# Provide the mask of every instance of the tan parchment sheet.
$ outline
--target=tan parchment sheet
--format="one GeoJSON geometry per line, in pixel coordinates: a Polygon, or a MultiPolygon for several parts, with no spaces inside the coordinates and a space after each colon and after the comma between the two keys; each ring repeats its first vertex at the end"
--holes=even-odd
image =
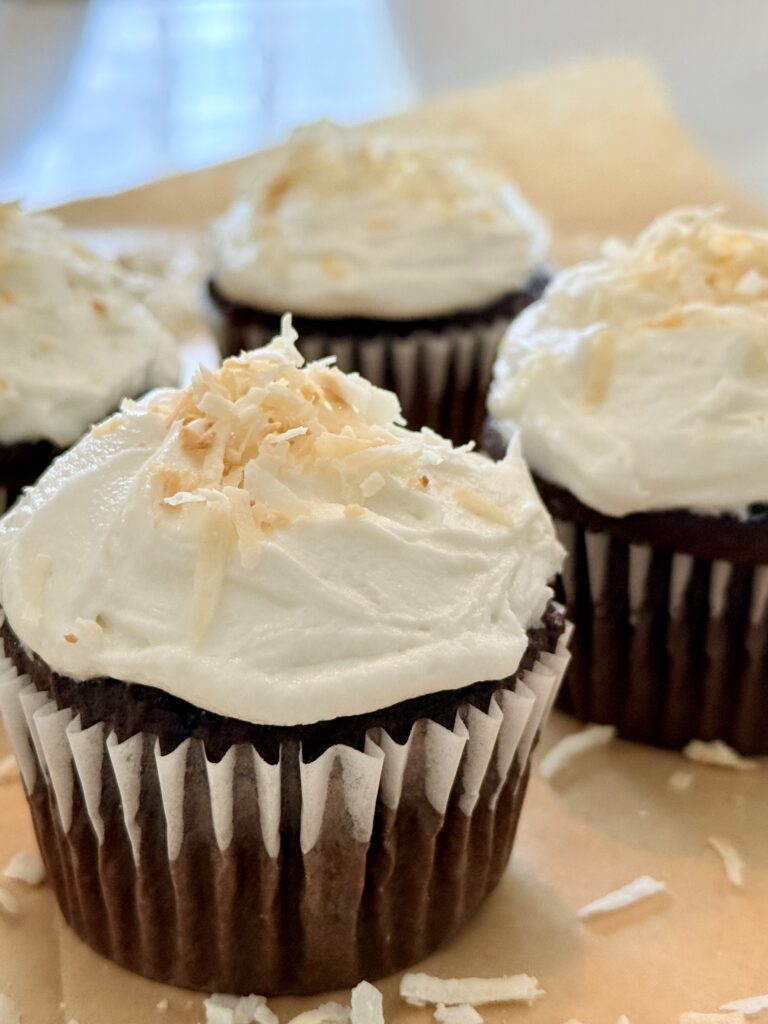
{"type": "MultiPolygon", "coordinates": [[[[481,1011],[488,1024],[566,1024],[614,1024],[622,1013],[634,1024],[673,1022],[686,1010],[714,1011],[727,1001],[768,992],[768,762],[744,773],[689,764],[679,755],[616,742],[566,767],[551,783],[533,779],[511,865],[501,885],[469,928],[419,968],[443,976],[533,973],[547,993],[533,1006],[486,1006],[481,1011]],[[665,881],[668,891],[630,909],[582,924],[576,918],[578,907],[644,873],[665,881]],[[743,889],[732,887],[707,839],[714,834],[733,842],[746,863],[743,889]],[[673,792],[667,781],[674,771],[691,771],[695,781],[686,793],[673,792]]],[[[767,213],[727,181],[684,133],[652,71],[634,61],[618,59],[552,71],[425,106],[396,119],[410,131],[475,135],[488,155],[511,174],[550,220],[560,263],[593,252],[605,234],[632,234],[663,209],[675,204],[723,204],[736,220],[767,222],[767,213]]],[[[24,1024],[163,1024],[203,1023],[202,995],[168,988],[128,974],[89,952],[63,925],[49,890],[4,880],[21,905],[17,918],[0,913],[0,991],[15,1000],[24,1024]],[[155,1006],[166,998],[170,1007],[162,1014],[155,1006]]],[[[159,239],[192,239],[227,202],[248,158],[114,195],[76,202],[58,210],[67,222],[108,249],[143,246],[159,239]]],[[[0,782],[0,869],[19,849],[35,849],[19,779],[0,782]]],[[[382,981],[388,1022],[429,1024],[431,1010],[407,1008],[397,997],[398,978],[382,981]]],[[[274,999],[281,1022],[325,999],[274,999]]],[[[544,751],[575,725],[557,714],[546,731],[544,751]]],[[[0,758],[9,751],[0,735],[0,758]]]]}

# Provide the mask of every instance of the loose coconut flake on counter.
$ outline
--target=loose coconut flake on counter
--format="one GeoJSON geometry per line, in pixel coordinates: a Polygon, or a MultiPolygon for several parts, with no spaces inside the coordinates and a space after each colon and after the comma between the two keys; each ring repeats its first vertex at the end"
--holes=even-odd
{"type": "Polygon", "coordinates": [[[14,781],[18,778],[18,773],[15,760],[12,754],[0,759],[0,785],[10,783],[14,781]]]}
{"type": "Polygon", "coordinates": [[[747,1016],[754,1016],[768,1009],[768,994],[732,1001],[719,1007],[721,1011],[734,1011],[739,1012],[747,1016]]]}
{"type": "Polygon", "coordinates": [[[727,879],[734,887],[743,887],[743,873],[745,864],[741,856],[731,842],[721,837],[711,835],[707,840],[708,844],[721,858],[727,879]]]}
{"type": "Polygon", "coordinates": [[[468,1004],[448,1005],[439,1002],[433,1014],[435,1020],[442,1024],[483,1024],[483,1018],[474,1007],[468,1004]]]}
{"type": "Polygon", "coordinates": [[[45,868],[41,858],[38,854],[31,854],[26,851],[20,851],[12,857],[2,873],[5,878],[21,881],[31,886],[39,886],[45,879],[45,868]]]}
{"type": "Polygon", "coordinates": [[[543,757],[539,765],[539,775],[546,780],[550,780],[564,767],[582,754],[610,743],[616,735],[616,727],[604,725],[590,725],[581,731],[563,738],[543,757]]]}
{"type": "Polygon", "coordinates": [[[704,741],[692,739],[682,751],[683,755],[690,760],[705,765],[732,769],[740,771],[749,771],[757,769],[758,762],[743,757],[722,740],[704,741]]]}
{"type": "Polygon", "coordinates": [[[666,891],[666,884],[647,875],[643,875],[624,886],[610,892],[581,907],[576,915],[583,921],[595,916],[623,909],[642,900],[666,891]]]}
{"type": "Polygon", "coordinates": [[[20,1024],[21,1018],[16,1004],[11,998],[4,994],[0,993],[0,1024],[20,1024]]]}
{"type": "Polygon", "coordinates": [[[204,1001],[204,1005],[206,1016],[206,1024],[279,1024],[278,1018],[268,1006],[265,997],[253,994],[243,997],[224,994],[214,994],[204,1001]]]}
{"type": "Polygon", "coordinates": [[[351,1005],[350,1020],[351,1024],[384,1024],[382,993],[376,987],[366,981],[362,981],[351,991],[351,1005]]]}
{"type": "Polygon", "coordinates": [[[342,1024],[350,1019],[351,1008],[335,1002],[329,1002],[318,1007],[302,1012],[290,1020],[287,1024],[342,1024]]]}
{"type": "Polygon", "coordinates": [[[10,916],[18,916],[20,908],[18,901],[14,895],[5,888],[0,887],[0,912],[10,916]]]}
{"type": "Polygon", "coordinates": [[[473,1007],[490,1003],[513,1002],[526,1002],[530,1004],[536,999],[545,994],[535,977],[523,974],[493,978],[460,978],[443,979],[420,973],[408,973],[403,976],[400,986],[400,997],[411,1005],[420,1007],[429,1004],[449,1006],[469,1005],[473,1007]]]}

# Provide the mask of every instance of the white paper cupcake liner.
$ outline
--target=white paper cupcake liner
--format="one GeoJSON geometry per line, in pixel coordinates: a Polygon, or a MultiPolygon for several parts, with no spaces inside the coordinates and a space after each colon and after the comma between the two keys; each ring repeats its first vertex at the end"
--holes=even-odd
{"type": "Polygon", "coordinates": [[[513,687],[495,692],[486,712],[462,703],[450,730],[426,718],[416,721],[405,744],[397,743],[379,727],[367,732],[363,751],[339,743],[306,764],[296,743],[283,744],[276,764],[267,763],[251,745],[233,745],[216,764],[208,760],[202,740],[191,738],[164,755],[155,736],[140,732],[121,742],[99,722],[86,729],[70,708],[61,708],[5,658],[0,663],[0,708],[30,802],[42,852],[65,916],[83,938],[101,952],[136,971],[177,984],[237,992],[315,991],[381,975],[421,957],[460,925],[495,884],[509,853],[525,786],[531,749],[554,700],[568,661],[565,633],[553,654],[542,653],[513,687]]]}
{"type": "Polygon", "coordinates": [[[679,749],[692,739],[722,739],[746,754],[767,754],[768,746],[768,565],[744,565],[633,543],[608,532],[593,530],[563,519],[555,523],[568,555],[562,577],[563,597],[577,630],[572,665],[562,697],[563,706],[585,721],[614,724],[624,737],[679,749]]]}

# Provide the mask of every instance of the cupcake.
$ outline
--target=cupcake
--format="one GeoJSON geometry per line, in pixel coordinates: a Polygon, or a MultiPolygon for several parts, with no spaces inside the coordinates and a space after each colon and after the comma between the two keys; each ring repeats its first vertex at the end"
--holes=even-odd
{"type": "Polygon", "coordinates": [[[576,631],[573,663],[564,697],[569,709],[582,720],[614,724],[623,737],[678,748],[692,739],[723,739],[745,754],[768,754],[768,257],[768,233],[728,226],[709,211],[679,210],[657,219],[632,245],[609,244],[601,260],[569,269],[512,325],[502,344],[490,397],[487,447],[498,454],[515,432],[569,554],[561,584],[576,631]]]}
{"type": "Polygon", "coordinates": [[[539,294],[544,284],[548,237],[545,228],[511,183],[455,144],[412,140],[322,123],[296,131],[284,147],[262,154],[255,163],[251,185],[214,227],[212,242],[214,258],[209,290],[225,355],[261,346],[277,331],[280,311],[291,308],[301,337],[299,350],[312,360],[333,353],[344,371],[358,370],[375,384],[396,391],[408,423],[414,429],[426,425],[458,443],[479,438],[491,368],[501,336],[512,317],[539,294]]]}
{"type": "Polygon", "coordinates": [[[24,214],[14,205],[1,205],[0,214],[0,503],[3,509],[15,499],[22,487],[33,482],[56,454],[69,447],[94,422],[117,409],[123,396],[138,396],[152,387],[177,383],[179,371],[174,341],[132,292],[130,283],[115,266],[79,248],[52,218],[24,214]]]}
{"type": "Polygon", "coordinates": [[[0,524],[0,595],[5,615],[0,703],[25,785],[42,854],[65,919],[90,946],[131,970],[180,986],[236,993],[312,993],[382,976],[419,959],[461,926],[499,879],[509,855],[528,778],[531,749],[566,665],[566,626],[547,582],[561,566],[562,550],[516,447],[499,463],[428,433],[404,429],[396,397],[322,361],[304,366],[288,321],[273,344],[198,374],[188,389],[156,391],[99,425],[52,466],[0,524]]]}

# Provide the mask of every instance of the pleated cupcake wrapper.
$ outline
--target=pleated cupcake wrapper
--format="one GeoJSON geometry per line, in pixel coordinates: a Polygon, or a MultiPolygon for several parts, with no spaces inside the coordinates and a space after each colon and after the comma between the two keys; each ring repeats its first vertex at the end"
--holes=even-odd
{"type": "Polygon", "coordinates": [[[576,629],[571,670],[561,698],[562,705],[583,720],[614,724],[623,737],[679,749],[692,739],[722,739],[746,754],[768,754],[768,565],[741,565],[718,559],[708,560],[631,542],[604,531],[593,531],[569,521],[555,522],[568,555],[562,577],[563,596],[576,629]]]}
{"type": "MultiPolygon", "coordinates": [[[[406,421],[413,430],[426,425],[457,443],[478,440],[485,415],[485,402],[491,379],[492,368],[502,335],[509,323],[510,316],[502,316],[489,320],[480,319],[472,326],[454,325],[441,331],[417,330],[408,334],[382,333],[361,338],[352,336],[307,334],[300,337],[296,345],[308,361],[332,355],[336,356],[337,364],[344,373],[356,371],[376,385],[392,390],[399,396],[406,421]]],[[[228,351],[261,347],[271,339],[270,332],[254,325],[228,325],[228,351]]]]}
{"type": "Polygon", "coordinates": [[[417,720],[406,743],[399,744],[380,728],[367,733],[364,751],[337,744],[307,764],[296,745],[284,744],[277,764],[269,764],[248,744],[233,746],[217,764],[208,761],[201,740],[190,739],[163,755],[156,738],[141,732],[121,742],[99,722],[83,729],[78,715],[56,703],[4,658],[0,664],[0,708],[20,769],[44,857],[65,916],[87,943],[130,969],[182,986],[238,992],[311,992],[351,984],[365,976],[379,976],[419,959],[463,923],[498,879],[508,857],[525,789],[531,748],[557,694],[568,659],[566,635],[552,654],[543,653],[512,689],[496,692],[486,713],[468,704],[460,705],[452,730],[427,719],[417,720]]]}

